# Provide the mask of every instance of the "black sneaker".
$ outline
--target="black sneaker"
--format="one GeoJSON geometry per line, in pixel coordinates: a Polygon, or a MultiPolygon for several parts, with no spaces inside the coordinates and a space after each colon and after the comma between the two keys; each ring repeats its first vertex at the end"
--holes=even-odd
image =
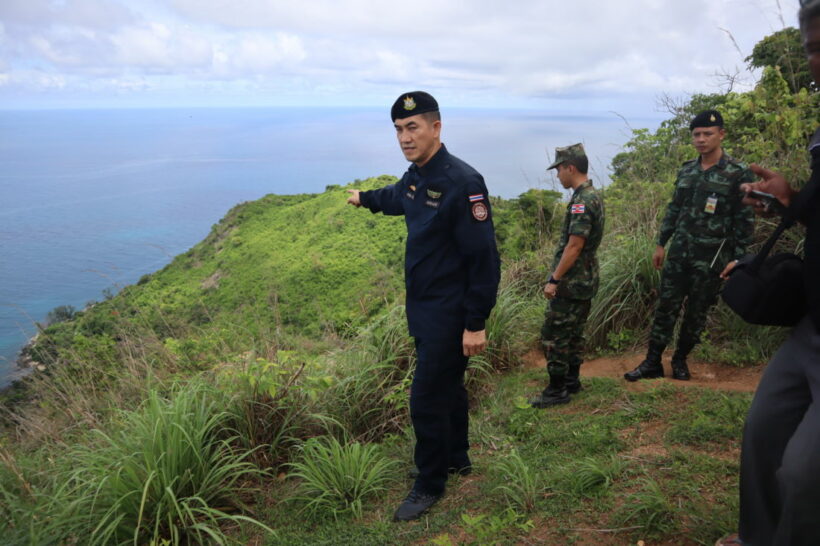
{"type": "Polygon", "coordinates": [[[421,492],[413,488],[395,512],[393,518],[393,522],[402,521],[410,521],[418,519],[426,512],[440,499],[442,495],[433,495],[421,492]]]}
{"type": "MultiPolygon", "coordinates": [[[[467,465],[462,467],[452,467],[452,466],[448,468],[448,474],[452,475],[467,476],[472,473],[472,464],[467,465]]],[[[408,478],[414,479],[418,477],[420,473],[418,467],[414,466],[408,471],[408,478]]]]}

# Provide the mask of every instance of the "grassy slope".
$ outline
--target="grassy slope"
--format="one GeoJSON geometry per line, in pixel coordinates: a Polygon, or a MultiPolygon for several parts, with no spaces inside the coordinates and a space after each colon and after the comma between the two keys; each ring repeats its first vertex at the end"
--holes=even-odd
{"type": "Polygon", "coordinates": [[[388,454],[404,463],[394,470],[394,485],[388,494],[370,499],[361,518],[322,519],[305,514],[293,517],[300,504],[280,502],[293,494],[295,483],[289,480],[275,482],[260,502],[259,517],[278,532],[277,538],[266,538],[264,544],[633,544],[642,539],[651,544],[712,544],[716,538],[733,529],[737,515],[738,456],[743,417],[750,402],[750,394],[675,387],[671,381],[654,381],[629,389],[619,379],[592,379],[570,405],[546,411],[527,408],[521,395],[537,392],[542,386],[544,372],[518,370],[494,378],[495,388],[479,397],[471,415],[471,452],[477,471],[469,477],[451,479],[446,497],[421,521],[398,525],[390,522],[391,514],[412,483],[404,476],[411,463],[411,439],[397,437],[384,443],[388,454]]]}
{"type": "MultiPolygon", "coordinates": [[[[627,391],[619,380],[597,380],[569,406],[545,413],[526,408],[519,396],[536,392],[543,386],[543,372],[518,371],[490,378],[473,412],[472,444],[478,470],[474,476],[454,481],[442,504],[423,522],[400,526],[389,523],[392,511],[410,486],[403,474],[411,459],[412,432],[386,439],[382,444],[392,459],[404,462],[393,472],[394,484],[386,495],[369,499],[362,518],[322,519],[304,514],[294,518],[299,503],[285,502],[295,489],[293,480],[266,479],[254,515],[278,531],[277,538],[259,537],[268,544],[495,543],[549,543],[620,544],[646,537],[670,543],[704,543],[732,527],[736,513],[737,442],[749,396],[675,389],[662,382],[643,392],[627,391]]],[[[160,338],[195,339],[200,345],[190,358],[207,368],[200,355],[216,358],[208,339],[231,344],[230,351],[247,350],[249,340],[283,331],[314,338],[361,325],[401,295],[402,219],[383,218],[345,205],[344,188],[332,188],[321,195],[270,196],[237,206],[214,228],[208,238],[161,270],[86,313],[78,322],[59,325],[56,331],[69,335],[84,327],[89,332],[116,332],[124,324],[148,325],[160,338]]],[[[378,187],[394,179],[380,177],[356,185],[360,187],[378,187]]],[[[510,324],[521,326],[520,318],[510,317],[510,324]]]]}
{"type": "MultiPolygon", "coordinates": [[[[344,188],[335,186],[320,194],[284,196],[272,195],[233,207],[202,242],[175,258],[168,266],[128,287],[114,297],[80,313],[77,320],[52,326],[40,340],[42,348],[61,347],[66,361],[77,360],[77,333],[94,340],[121,339],[123,330],[132,334],[137,329],[159,339],[183,340],[183,346],[165,344],[195,361],[205,355],[213,359],[216,345],[231,352],[251,349],[262,340],[291,335],[317,338],[328,333],[346,333],[366,322],[403,294],[402,263],[405,229],[401,218],[377,217],[347,205],[344,188]]],[[[376,188],[396,180],[386,176],[355,183],[360,188],[376,188]]],[[[103,344],[91,342],[92,353],[105,360],[103,344]]],[[[55,354],[35,355],[47,363],[55,354]]]]}
{"type": "MultiPolygon", "coordinates": [[[[276,307],[281,324],[309,334],[320,334],[319,328],[343,328],[348,324],[373,315],[401,287],[401,259],[404,236],[402,219],[380,219],[379,228],[371,214],[346,205],[346,194],[341,187],[317,195],[289,196],[271,195],[235,208],[214,229],[208,238],[151,279],[133,299],[136,304],[148,306],[160,299],[165,305],[191,306],[200,301],[207,309],[226,314],[246,306],[276,307]]],[[[361,187],[379,187],[396,180],[389,176],[362,182],[361,187]]]]}

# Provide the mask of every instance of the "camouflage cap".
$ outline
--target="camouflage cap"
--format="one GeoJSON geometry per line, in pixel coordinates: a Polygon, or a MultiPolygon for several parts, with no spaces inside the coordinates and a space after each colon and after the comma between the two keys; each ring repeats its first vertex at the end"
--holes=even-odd
{"type": "Polygon", "coordinates": [[[577,159],[586,158],[585,150],[582,143],[578,143],[567,146],[555,148],[555,161],[546,169],[549,170],[555,168],[562,163],[572,159],[577,159]]]}
{"type": "Polygon", "coordinates": [[[428,93],[421,91],[412,91],[414,92],[405,93],[398,97],[391,108],[391,117],[392,121],[409,117],[416,115],[440,110],[437,101],[428,93]]]}

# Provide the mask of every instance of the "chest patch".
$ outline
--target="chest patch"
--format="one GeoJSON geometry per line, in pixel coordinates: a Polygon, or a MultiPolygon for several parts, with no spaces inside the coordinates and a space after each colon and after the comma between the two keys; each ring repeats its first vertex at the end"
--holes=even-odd
{"type": "Polygon", "coordinates": [[[425,205],[429,207],[436,208],[438,208],[440,204],[440,202],[438,201],[434,201],[429,199],[425,201],[425,205]]]}
{"type": "Polygon", "coordinates": [[[489,212],[486,205],[480,201],[473,204],[472,209],[472,214],[474,218],[478,221],[484,221],[488,218],[489,212]]]}
{"type": "Polygon", "coordinates": [[[708,214],[715,214],[718,200],[716,196],[712,195],[713,196],[708,197],[706,201],[706,206],[705,204],[704,212],[708,214]]]}
{"type": "Polygon", "coordinates": [[[571,206],[571,211],[570,209],[571,214],[581,214],[585,213],[585,205],[583,204],[575,204],[571,206]]]}
{"type": "Polygon", "coordinates": [[[429,189],[426,190],[428,196],[432,199],[438,199],[442,196],[442,192],[429,189]]]}

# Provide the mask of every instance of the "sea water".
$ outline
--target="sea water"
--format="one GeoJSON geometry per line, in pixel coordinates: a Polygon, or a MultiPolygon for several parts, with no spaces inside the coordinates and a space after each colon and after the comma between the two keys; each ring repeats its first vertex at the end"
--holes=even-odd
{"type": "MultiPolygon", "coordinates": [[[[386,109],[163,109],[0,111],[0,387],[21,373],[15,365],[18,352],[53,308],[68,304],[78,309],[160,268],[205,237],[212,226],[235,204],[267,195],[323,192],[326,186],[386,174],[399,176],[407,169],[386,109]]],[[[590,156],[593,177],[605,184],[609,162],[630,136],[623,121],[613,114],[585,115],[524,111],[456,110],[444,112],[442,137],[449,150],[477,168],[484,176],[491,194],[511,198],[531,188],[561,189],[545,169],[554,147],[584,141],[590,156]]],[[[630,120],[632,126],[655,126],[658,119],[630,120]]]]}

